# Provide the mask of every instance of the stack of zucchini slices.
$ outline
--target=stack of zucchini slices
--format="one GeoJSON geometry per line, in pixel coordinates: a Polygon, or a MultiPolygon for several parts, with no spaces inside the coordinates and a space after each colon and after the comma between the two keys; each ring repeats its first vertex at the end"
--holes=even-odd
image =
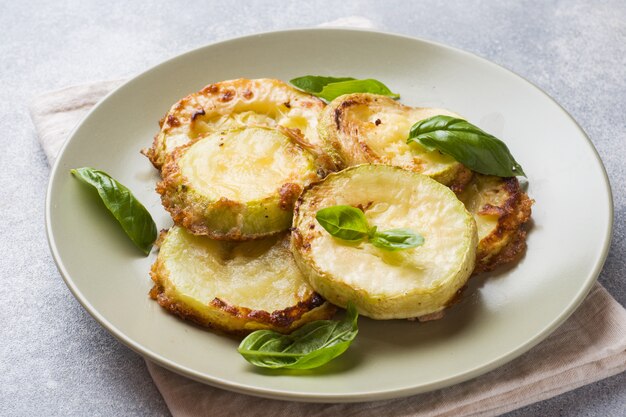
{"type": "Polygon", "coordinates": [[[279,81],[266,79],[255,80],[239,79],[210,85],[176,103],[164,118],[152,147],[144,152],[161,171],[162,181],[156,185],[164,206],[170,213],[176,225],[159,237],[159,254],[150,274],[155,284],[150,294],[162,306],[171,312],[201,325],[241,335],[262,328],[287,333],[309,321],[328,318],[334,314],[335,307],[326,301],[307,284],[290,251],[288,229],[291,225],[294,204],[304,187],[322,178],[332,166],[320,150],[317,128],[318,115],[325,105],[319,99],[300,92],[279,81]]]}
{"type": "Polygon", "coordinates": [[[364,163],[393,165],[414,172],[426,175],[447,186],[457,194],[477,223],[479,242],[477,250],[475,273],[491,271],[500,265],[516,261],[524,254],[526,246],[526,236],[525,225],[530,218],[532,201],[522,189],[516,177],[505,178],[473,172],[449,156],[435,150],[428,150],[416,143],[406,144],[411,126],[421,120],[437,115],[461,117],[445,109],[433,108],[416,108],[403,105],[385,96],[358,93],[341,96],[334,100],[323,110],[320,118],[319,133],[325,148],[340,168],[364,163]]]}
{"type": "Polygon", "coordinates": [[[515,178],[502,178],[476,174],[450,157],[405,141],[412,124],[431,115],[455,115],[443,109],[406,107],[386,97],[368,94],[345,94],[328,105],[275,79],[252,80],[240,79],[213,84],[177,102],[164,118],[152,146],[144,152],[163,176],[156,188],[176,225],[161,234],[159,254],[150,274],[155,284],[150,295],[169,311],[201,325],[240,335],[264,328],[286,333],[310,321],[332,317],[336,307],[354,303],[360,313],[373,319],[416,318],[423,320],[439,318],[445,308],[456,300],[472,273],[485,271],[519,258],[526,247],[524,226],[530,215],[531,203],[515,178]],[[334,206],[351,206],[361,210],[366,220],[380,229],[412,229],[424,237],[423,245],[400,251],[388,251],[364,241],[347,241],[333,237],[316,219],[317,211],[334,206]]]}

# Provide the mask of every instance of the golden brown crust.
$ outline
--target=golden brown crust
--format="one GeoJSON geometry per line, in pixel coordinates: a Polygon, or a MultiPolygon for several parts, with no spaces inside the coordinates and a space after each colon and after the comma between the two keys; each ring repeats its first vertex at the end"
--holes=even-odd
{"type": "MultiPolygon", "coordinates": [[[[307,183],[320,177],[312,156],[297,143],[285,150],[295,157],[304,154],[311,160],[310,168],[302,167],[302,173],[295,173],[276,189],[275,193],[256,201],[234,201],[227,198],[206,196],[194,189],[193,184],[182,174],[180,162],[190,147],[202,140],[212,140],[212,136],[196,138],[188,143],[177,148],[167,156],[166,161],[162,168],[162,180],[156,185],[156,190],[161,196],[162,203],[176,224],[184,227],[194,234],[207,236],[217,240],[251,240],[275,235],[290,228],[294,204],[302,190],[303,185],[296,182],[303,181],[307,183]]],[[[231,132],[241,131],[236,129],[231,132]]]]}
{"type": "Polygon", "coordinates": [[[273,327],[284,328],[290,328],[295,323],[302,318],[305,313],[323,305],[326,301],[317,293],[313,293],[306,300],[298,302],[296,305],[280,310],[269,312],[262,310],[252,310],[248,308],[233,306],[216,297],[212,302],[211,305],[222,310],[235,317],[247,320],[253,320],[273,327]]]}
{"type": "MultiPolygon", "coordinates": [[[[394,115],[405,114],[407,119],[413,116],[417,117],[416,112],[428,110],[446,112],[442,109],[425,109],[415,108],[401,104],[388,97],[372,94],[359,93],[342,96],[330,103],[320,117],[320,136],[326,145],[326,150],[336,161],[337,166],[343,169],[349,166],[368,163],[373,164],[395,165],[413,172],[423,173],[428,170],[431,163],[421,155],[414,154],[412,158],[407,157],[400,162],[388,154],[379,154],[371,145],[368,138],[384,135],[378,128],[386,123],[379,118],[373,119],[387,112],[394,115]]],[[[457,161],[440,172],[429,175],[434,179],[450,187],[457,193],[461,191],[471,178],[472,172],[457,161]]]]}
{"type": "Polygon", "coordinates": [[[455,194],[460,194],[471,180],[473,176],[473,171],[466,167],[460,164],[458,172],[454,177],[451,183],[448,185],[455,194]]]}
{"type": "MultiPolygon", "coordinates": [[[[268,127],[275,127],[280,124],[278,119],[292,111],[300,116],[300,112],[305,112],[308,118],[315,119],[317,115],[325,106],[324,102],[315,97],[300,91],[279,80],[271,79],[245,79],[244,78],[219,82],[205,86],[202,90],[188,95],[173,105],[170,110],[159,122],[160,130],[155,136],[151,147],[141,151],[158,170],[165,162],[165,156],[173,150],[167,142],[169,136],[176,136],[185,142],[214,131],[222,129],[217,126],[210,127],[212,122],[221,117],[248,111],[266,115],[274,120],[268,127]]],[[[305,139],[312,144],[318,144],[317,134],[309,132],[305,139]]],[[[251,125],[258,124],[253,121],[251,125]]]]}
{"type": "MultiPolygon", "coordinates": [[[[140,153],[148,158],[148,159],[156,169],[161,169],[162,164],[159,160],[156,150],[158,146],[159,138],[158,140],[159,134],[158,132],[153,138],[152,146],[148,148],[144,148],[140,150],[140,153]]],[[[161,126],[163,125],[164,119],[160,119],[159,124],[161,126]]]]}
{"type": "MultiPolygon", "coordinates": [[[[525,252],[526,246],[526,233],[525,226],[531,215],[531,209],[533,202],[521,188],[516,177],[503,178],[481,190],[483,203],[474,214],[480,216],[494,216],[497,220],[495,227],[485,236],[480,239],[477,251],[477,261],[474,273],[490,271],[502,265],[519,260],[525,252]]],[[[476,174],[478,181],[484,180],[491,181],[488,177],[476,174]]]]}
{"type": "Polygon", "coordinates": [[[339,139],[330,139],[332,145],[343,157],[342,168],[362,163],[384,163],[378,155],[371,150],[367,143],[359,139],[360,130],[362,123],[355,123],[350,116],[350,112],[353,107],[360,106],[371,106],[380,102],[400,108],[409,109],[409,107],[396,102],[386,97],[367,94],[352,94],[342,101],[326,110],[332,112],[335,127],[339,134],[357,139],[350,147],[343,141],[339,139]]]}
{"type": "MultiPolygon", "coordinates": [[[[171,313],[183,319],[204,327],[236,335],[245,335],[255,330],[268,329],[284,333],[289,333],[307,322],[331,318],[336,311],[336,307],[325,300],[318,294],[313,292],[306,298],[287,308],[270,312],[232,305],[216,297],[208,303],[202,313],[181,300],[168,294],[164,283],[168,281],[168,271],[162,259],[158,256],[151,268],[150,275],[154,285],[149,292],[149,296],[165,309],[171,313]]],[[[159,239],[162,242],[167,236],[167,231],[163,231],[159,239]]]]}
{"type": "Polygon", "coordinates": [[[280,199],[279,200],[279,206],[282,210],[289,211],[293,211],[294,205],[302,190],[302,186],[298,184],[290,183],[286,183],[280,187],[279,191],[278,191],[280,199]]]}
{"type": "MultiPolygon", "coordinates": [[[[217,298],[211,301],[210,305],[228,315],[238,322],[253,322],[257,325],[249,329],[235,329],[207,319],[185,304],[167,296],[163,287],[155,283],[149,293],[150,297],[166,310],[184,320],[192,322],[200,326],[235,335],[245,335],[261,328],[269,329],[283,333],[288,333],[305,323],[298,323],[306,314],[319,307],[325,310],[319,319],[328,319],[334,315],[336,307],[328,303],[318,294],[314,293],[306,300],[286,309],[269,312],[261,310],[252,310],[242,307],[233,306],[217,298]]],[[[152,279],[156,282],[155,276],[151,273],[152,279]]]]}

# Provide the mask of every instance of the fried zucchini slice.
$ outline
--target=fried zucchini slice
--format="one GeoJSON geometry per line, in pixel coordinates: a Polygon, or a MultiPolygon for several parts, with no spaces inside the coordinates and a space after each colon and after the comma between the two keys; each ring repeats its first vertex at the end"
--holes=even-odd
{"type": "Polygon", "coordinates": [[[459,116],[447,110],[435,108],[416,108],[403,105],[388,97],[364,93],[342,95],[334,100],[325,108],[320,117],[319,134],[325,145],[327,151],[333,156],[340,167],[344,167],[367,163],[392,165],[429,176],[442,184],[450,186],[455,192],[460,191],[473,175],[470,170],[449,156],[436,151],[430,151],[416,143],[406,144],[411,126],[418,121],[437,115],[459,116]]]}
{"type": "Polygon", "coordinates": [[[349,301],[355,302],[360,314],[376,319],[416,318],[437,314],[453,301],[458,291],[464,286],[474,267],[477,236],[475,221],[450,189],[426,176],[395,167],[380,165],[359,165],[328,176],[322,181],[312,185],[303,192],[296,205],[292,235],[292,248],[296,260],[312,287],[333,304],[345,307],[349,301]],[[355,243],[334,238],[320,226],[315,217],[318,210],[335,205],[350,205],[361,209],[371,226],[377,226],[379,230],[407,228],[422,235],[426,241],[420,247],[395,252],[385,251],[363,241],[355,243]]]}
{"type": "Polygon", "coordinates": [[[468,210],[474,217],[477,224],[479,240],[475,272],[478,273],[492,270],[498,266],[518,260],[526,250],[526,234],[525,225],[530,217],[533,202],[521,188],[517,178],[503,178],[476,173],[470,182],[459,196],[468,210]]]}
{"type": "Polygon", "coordinates": [[[219,241],[191,234],[182,228],[175,226],[162,234],[159,240],[160,248],[156,262],[152,265],[151,274],[154,285],[149,295],[169,312],[200,325],[236,334],[245,334],[258,329],[269,329],[286,333],[310,321],[331,318],[336,308],[327,302],[304,281],[289,249],[289,235],[285,234],[260,240],[240,243],[219,241]]]}
{"type": "Polygon", "coordinates": [[[187,143],[191,140],[208,133],[241,127],[252,126],[283,127],[299,131],[306,141],[313,146],[320,145],[317,132],[318,117],[325,104],[317,98],[297,90],[282,81],[271,79],[236,79],[208,85],[201,90],[182,99],[172,106],[170,110],[160,122],[161,129],[154,139],[152,147],[143,151],[156,168],[160,168],[165,162],[166,156],[176,148],[187,143]]]}
{"type": "Polygon", "coordinates": [[[255,127],[231,130],[212,134],[177,149],[168,158],[162,172],[163,179],[157,186],[157,192],[161,193],[163,206],[170,212],[175,223],[189,229],[192,233],[222,240],[247,240],[272,235],[288,229],[291,225],[294,203],[305,185],[319,178],[314,157],[289,137],[275,129],[255,127]]]}

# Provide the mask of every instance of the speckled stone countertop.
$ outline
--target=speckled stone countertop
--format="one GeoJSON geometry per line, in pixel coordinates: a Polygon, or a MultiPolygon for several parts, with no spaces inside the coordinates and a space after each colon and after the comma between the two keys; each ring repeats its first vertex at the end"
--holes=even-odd
{"type": "MultiPolygon", "coordinates": [[[[26,109],[30,100],[42,92],[89,81],[130,77],[176,54],[219,40],[258,32],[297,27],[309,27],[343,18],[381,30],[430,39],[473,52],[514,71],[538,85],[565,107],[587,132],[605,163],[612,185],[615,204],[615,228],[611,251],[599,280],[623,306],[626,302],[626,105],[626,4],[623,0],[589,1],[527,1],[495,2],[458,0],[421,2],[395,1],[240,1],[174,2],[170,1],[108,2],[70,0],[59,2],[4,2],[0,14],[0,144],[1,188],[0,256],[0,415],[46,416],[123,415],[169,415],[167,408],[148,375],[142,358],[115,340],[73,298],[56,269],[47,245],[44,223],[44,204],[49,168],[26,109]]],[[[515,411],[507,416],[626,416],[626,373],[515,411]]]]}

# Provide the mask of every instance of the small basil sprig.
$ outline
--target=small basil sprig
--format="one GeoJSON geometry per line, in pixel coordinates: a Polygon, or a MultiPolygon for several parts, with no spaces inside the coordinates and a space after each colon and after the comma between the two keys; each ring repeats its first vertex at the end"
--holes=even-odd
{"type": "Polygon", "coordinates": [[[316,76],[302,76],[290,80],[290,83],[302,90],[312,94],[321,92],[325,86],[332,83],[336,83],[355,80],[355,78],[349,77],[338,77],[316,76]]]}
{"type": "Polygon", "coordinates": [[[292,333],[287,335],[268,330],[259,330],[252,333],[245,338],[239,346],[238,351],[247,361],[256,366],[267,368],[308,369],[318,367],[327,363],[347,350],[355,338],[358,332],[357,320],[358,314],[354,305],[349,302],[345,318],[341,321],[321,320],[306,324],[292,333]]]}
{"type": "Polygon", "coordinates": [[[482,174],[500,176],[500,177],[525,176],[523,169],[514,159],[505,143],[474,125],[462,119],[442,115],[438,115],[417,122],[411,127],[407,143],[417,142],[429,150],[437,150],[452,157],[472,170],[482,174]]]}
{"type": "Polygon", "coordinates": [[[133,195],[130,190],[104,172],[88,167],[84,167],[70,170],[72,174],[81,181],[92,186],[97,190],[100,197],[107,208],[113,215],[136,246],[142,250],[146,255],[150,252],[152,246],[157,236],[157,228],[150,214],[147,210],[133,195]]]}
{"type": "Polygon", "coordinates": [[[370,229],[368,222],[362,211],[354,207],[345,205],[338,205],[319,210],[316,214],[316,218],[320,225],[334,237],[350,241],[357,241],[362,239],[367,236],[370,229]]]}
{"type": "Polygon", "coordinates": [[[382,231],[378,231],[376,226],[370,227],[369,224],[362,211],[354,207],[345,205],[338,205],[329,207],[319,210],[316,214],[316,219],[325,230],[334,237],[344,240],[351,241],[359,241],[367,238],[370,243],[379,248],[389,251],[393,251],[412,248],[420,246],[424,243],[424,238],[408,229],[401,228],[382,231]]]}
{"type": "Polygon", "coordinates": [[[387,96],[396,99],[401,96],[392,92],[386,85],[379,81],[374,79],[363,79],[359,80],[351,77],[336,77],[314,76],[304,76],[290,80],[290,83],[304,91],[328,101],[331,101],[340,96],[345,94],[356,93],[369,93],[387,96]]]}
{"type": "Polygon", "coordinates": [[[424,238],[420,235],[414,233],[408,229],[401,228],[397,229],[392,229],[380,232],[375,231],[369,238],[369,242],[373,245],[380,248],[388,250],[395,250],[406,249],[421,246],[424,242],[424,238]]]}

